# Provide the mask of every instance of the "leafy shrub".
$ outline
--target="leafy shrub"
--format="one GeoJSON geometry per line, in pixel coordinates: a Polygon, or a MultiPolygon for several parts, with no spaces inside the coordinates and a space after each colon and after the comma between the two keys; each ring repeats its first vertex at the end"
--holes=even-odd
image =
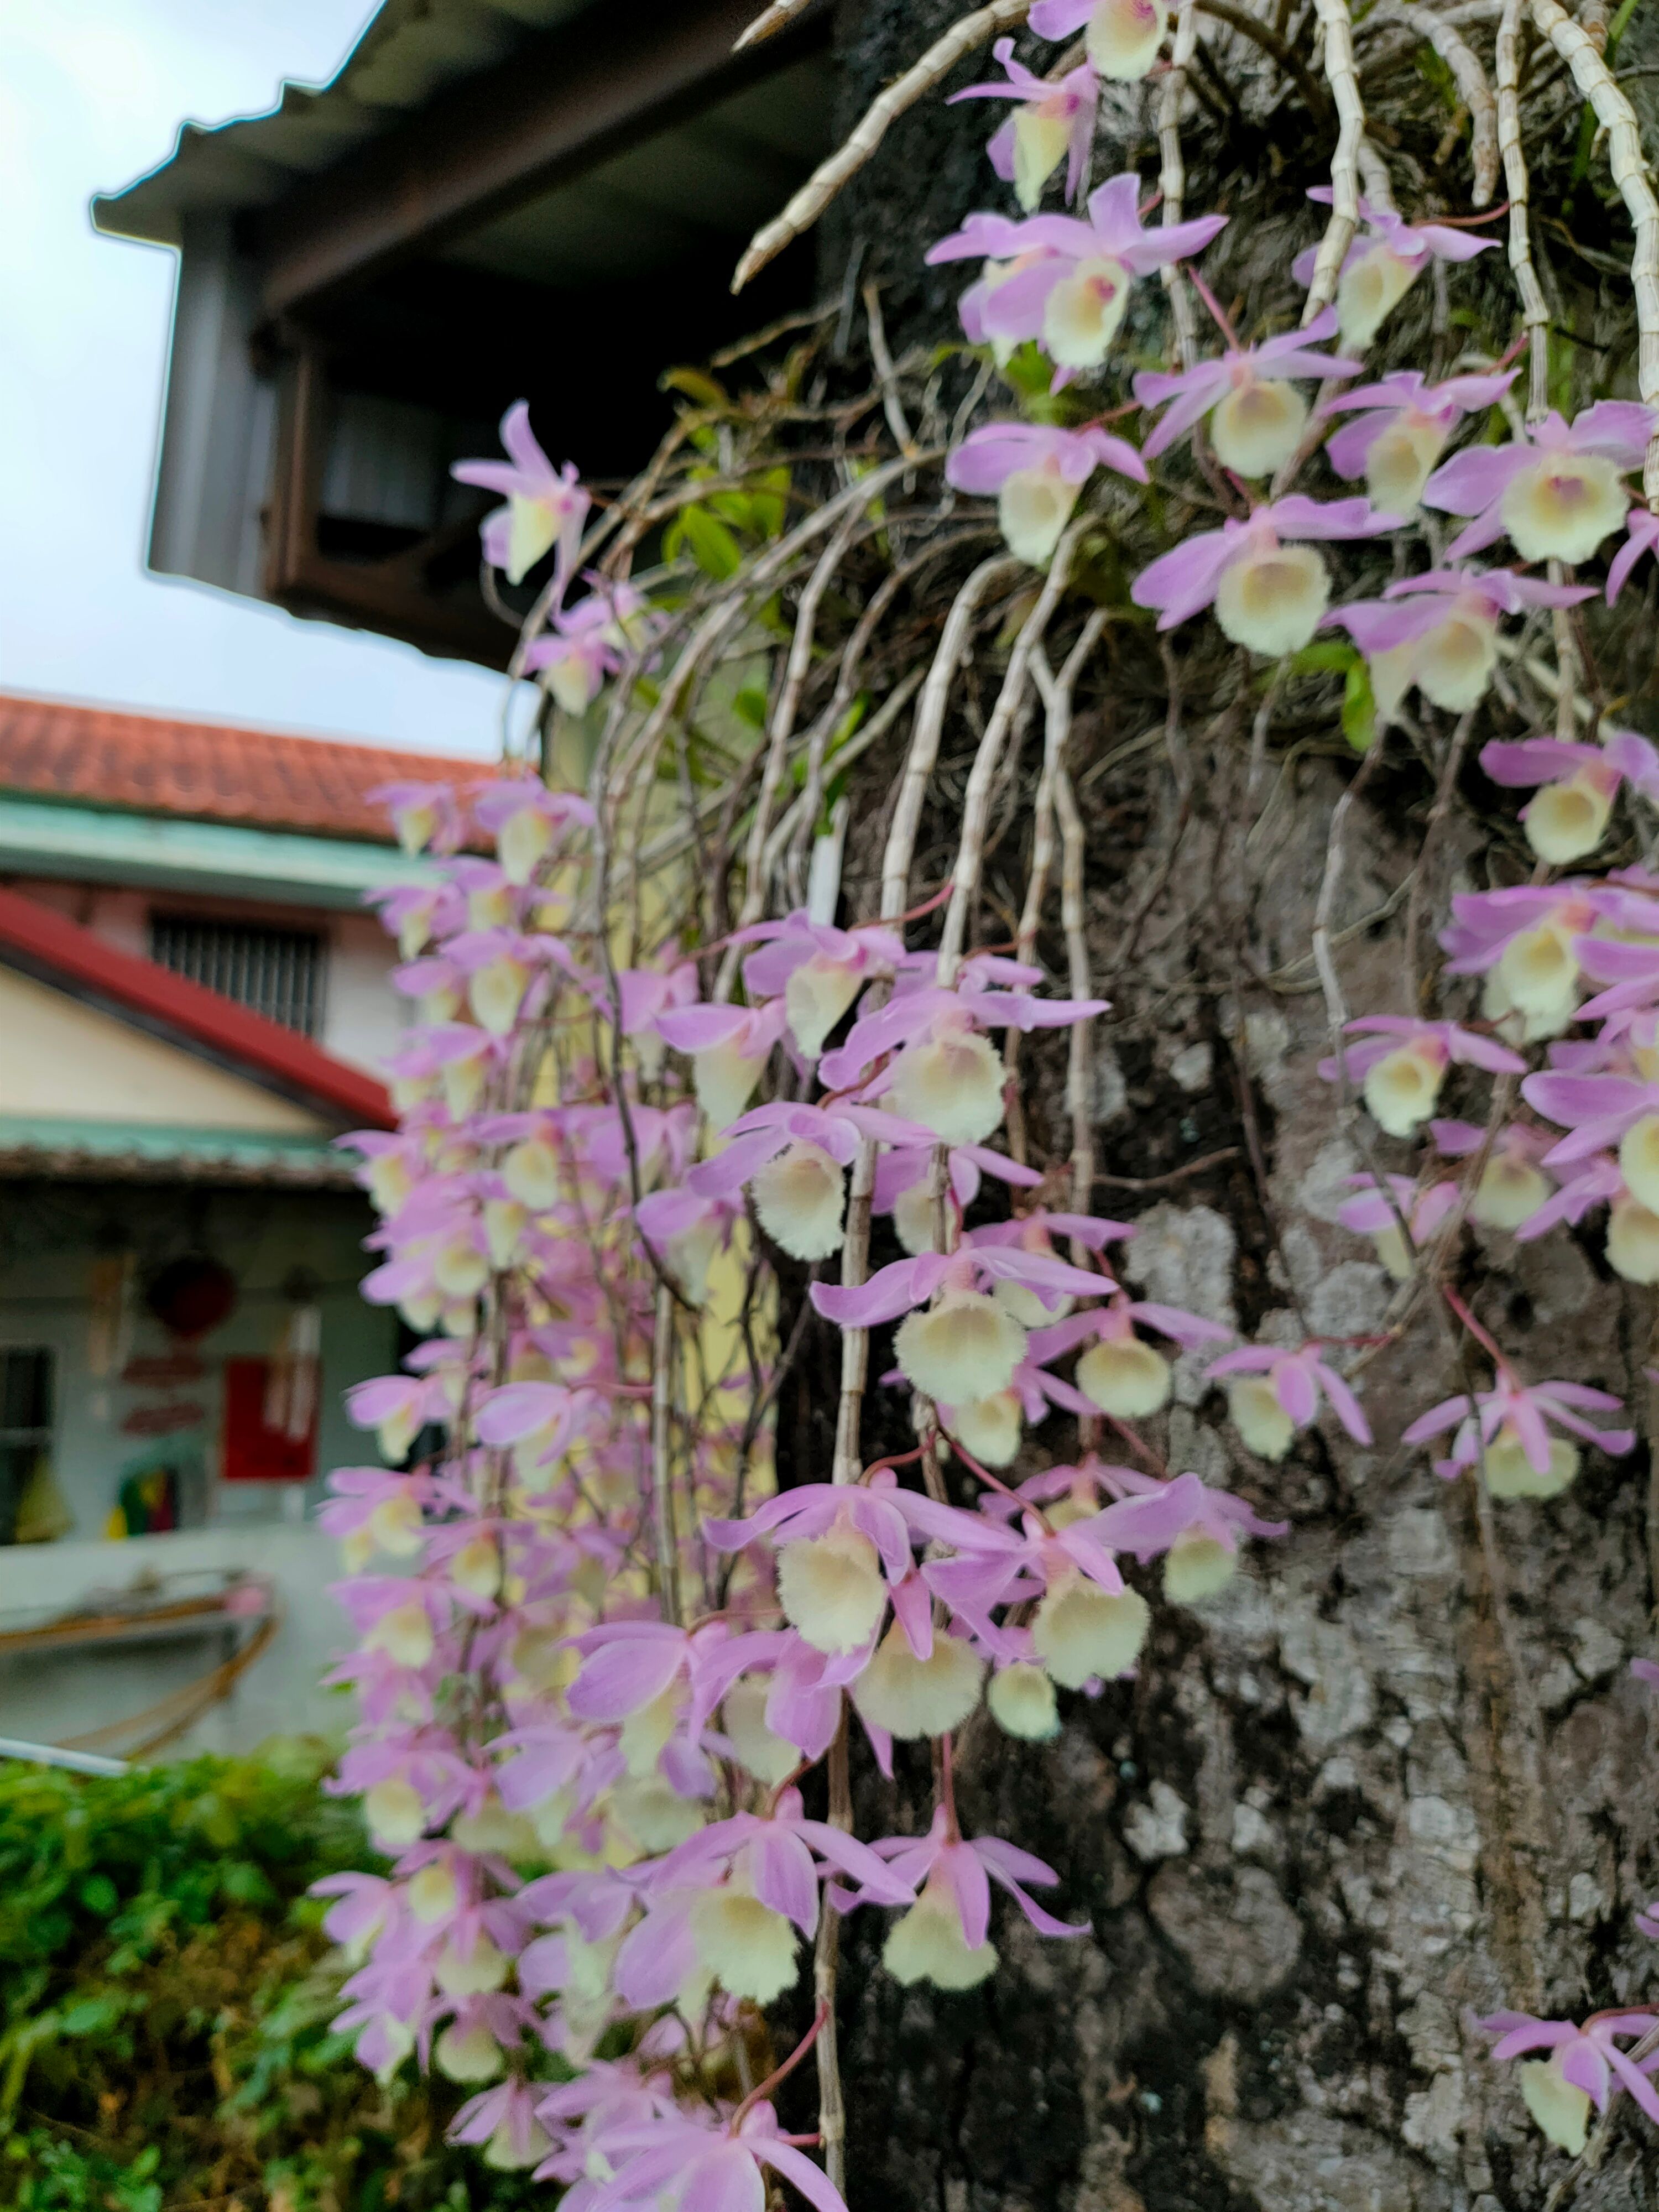
{"type": "Polygon", "coordinates": [[[356,1813],[318,1790],[322,1756],[295,1746],[271,1761],[203,1758],[103,1780],[0,1763],[0,2204],[24,2212],[373,2212],[394,2205],[410,2212],[507,2212],[549,2199],[546,2186],[491,2172],[443,2140],[459,2093],[405,2073],[380,2087],[328,2027],[337,2009],[340,1970],[319,1928],[323,1905],[305,1893],[320,1875],[366,1863],[367,1845],[356,1813]]]}

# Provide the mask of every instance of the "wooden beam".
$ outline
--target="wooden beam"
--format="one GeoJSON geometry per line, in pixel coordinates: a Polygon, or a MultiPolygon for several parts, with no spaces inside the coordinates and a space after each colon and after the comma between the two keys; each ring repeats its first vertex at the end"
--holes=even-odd
{"type": "Polygon", "coordinates": [[[820,0],[788,33],[738,57],[732,45],[755,12],[755,0],[605,0],[568,27],[544,35],[496,68],[454,86],[404,121],[295,189],[259,218],[256,232],[267,312],[279,316],[366,278],[394,260],[438,249],[458,235],[540,195],[623,148],[823,47],[828,39],[828,7],[820,0]]]}

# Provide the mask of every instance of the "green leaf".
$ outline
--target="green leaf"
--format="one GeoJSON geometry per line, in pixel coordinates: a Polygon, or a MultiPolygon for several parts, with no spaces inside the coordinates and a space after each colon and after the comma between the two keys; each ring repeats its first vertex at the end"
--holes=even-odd
{"type": "Polygon", "coordinates": [[[679,519],[681,529],[699,567],[716,582],[730,579],[742,565],[743,553],[732,532],[705,507],[694,506],[685,508],[679,519]]]}
{"type": "Polygon", "coordinates": [[[84,1909],[101,1917],[107,1918],[115,1911],[119,1901],[118,1893],[113,1881],[106,1874],[97,1873],[87,1876],[80,1885],[78,1894],[84,1909]]]}
{"type": "Polygon", "coordinates": [[[1376,737],[1375,702],[1368,665],[1358,654],[1346,672],[1340,720],[1344,736],[1356,752],[1364,753],[1370,750],[1376,737]]]}
{"type": "Polygon", "coordinates": [[[1357,649],[1346,641],[1322,640],[1303,647],[1291,657],[1290,672],[1292,675],[1309,675],[1321,673],[1346,673],[1359,658],[1357,649]]]}
{"type": "Polygon", "coordinates": [[[733,711],[745,722],[757,730],[765,727],[769,702],[767,687],[750,684],[744,686],[732,696],[733,711]]]}
{"type": "Polygon", "coordinates": [[[729,395],[718,382],[704,372],[690,367],[683,366],[669,368],[659,379],[659,388],[666,392],[678,392],[699,405],[723,409],[730,405],[729,395]]]}

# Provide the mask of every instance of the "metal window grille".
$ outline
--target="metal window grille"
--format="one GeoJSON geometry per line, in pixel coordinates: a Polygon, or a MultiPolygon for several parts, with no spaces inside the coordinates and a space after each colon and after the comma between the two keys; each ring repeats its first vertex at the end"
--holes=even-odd
{"type": "Polygon", "coordinates": [[[0,1346],[0,1545],[11,1543],[19,1502],[42,1452],[49,1451],[53,1436],[53,1357],[49,1348],[34,1346],[0,1346]]]}
{"type": "Polygon", "coordinates": [[[318,933],[153,914],[150,921],[150,957],[173,972],[223,994],[272,1021],[310,1036],[316,1036],[323,1011],[323,940],[318,933]]]}

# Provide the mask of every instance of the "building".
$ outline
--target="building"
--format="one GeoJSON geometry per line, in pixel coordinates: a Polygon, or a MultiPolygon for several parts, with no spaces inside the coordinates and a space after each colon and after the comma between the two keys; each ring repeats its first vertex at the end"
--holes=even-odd
{"type": "Polygon", "coordinates": [[[495,422],[521,397],[556,463],[578,422],[586,477],[623,482],[642,466],[672,416],[660,376],[812,301],[813,249],[796,246],[737,301],[726,291],[738,252],[829,150],[833,78],[828,8],[814,4],[779,36],[738,54],[732,50],[758,0],[643,0],[623,9],[588,0],[384,0],[332,82],[319,91],[288,85],[275,112],[212,127],[185,125],[171,157],[126,189],[94,202],[94,221],[110,235],[176,249],[179,271],[149,556],[150,567],[404,638],[430,651],[504,665],[514,635],[480,598],[475,525],[486,501],[449,480],[451,460],[495,450],[495,422]]]}
{"type": "Polygon", "coordinates": [[[388,979],[397,952],[362,899],[422,869],[397,850],[368,792],[391,779],[478,774],[477,764],[0,696],[0,1735],[57,1741],[173,1699],[229,1660],[236,1697],[208,1730],[261,1733],[319,1714],[314,1682],[334,1635],[323,1586],[335,1572],[331,1547],[305,1522],[326,1469],[373,1455],[342,1412],[343,1389],[396,1364],[398,1322],[358,1297],[372,1216],[335,1139],[394,1119],[380,1069],[399,1042],[402,1006],[388,979]]]}

